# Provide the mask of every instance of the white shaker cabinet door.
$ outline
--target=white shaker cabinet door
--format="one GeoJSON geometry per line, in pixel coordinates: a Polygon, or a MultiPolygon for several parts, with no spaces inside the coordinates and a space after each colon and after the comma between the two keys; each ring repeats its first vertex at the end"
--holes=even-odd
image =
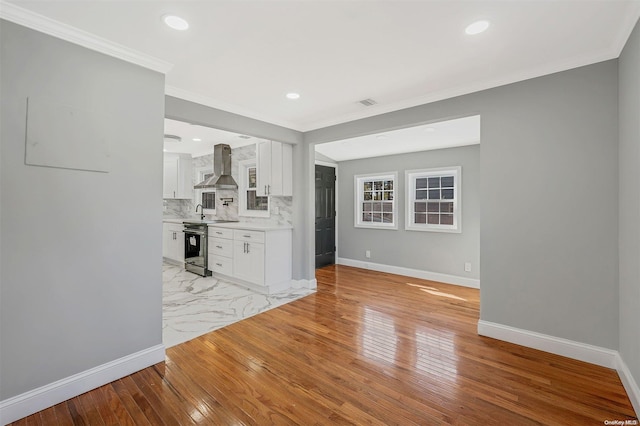
{"type": "Polygon", "coordinates": [[[265,251],[264,244],[239,240],[234,240],[233,265],[233,275],[237,278],[258,285],[264,285],[264,273],[265,251]]]}

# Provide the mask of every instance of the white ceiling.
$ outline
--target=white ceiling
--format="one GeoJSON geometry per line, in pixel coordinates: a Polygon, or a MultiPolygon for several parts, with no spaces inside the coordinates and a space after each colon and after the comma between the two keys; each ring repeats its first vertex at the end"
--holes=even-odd
{"type": "Polygon", "coordinates": [[[640,0],[457,1],[453,0],[407,1],[334,1],[316,0],[280,1],[91,1],[13,1],[21,7],[173,64],[166,77],[167,93],[176,96],[291,128],[304,131],[424,103],[617,57],[640,14],[640,0]],[[182,32],[169,29],[160,19],[166,13],[179,15],[190,23],[190,29],[182,32]],[[479,18],[492,22],[487,32],[474,36],[465,36],[464,27],[479,18]],[[357,102],[368,97],[377,100],[377,105],[366,108],[357,102]],[[302,98],[294,101],[284,98],[291,90],[300,93],[302,98]]]}
{"type": "Polygon", "coordinates": [[[165,126],[164,131],[165,135],[172,135],[179,136],[182,140],[176,141],[165,137],[164,144],[164,151],[175,153],[188,153],[195,157],[213,153],[213,149],[214,145],[222,143],[227,144],[232,148],[250,145],[262,140],[254,137],[250,137],[246,139],[240,136],[249,136],[212,128],[169,119],[165,119],[165,126]],[[200,141],[195,141],[192,139],[200,139],[200,141]]]}
{"type": "Polygon", "coordinates": [[[372,135],[363,136],[327,143],[316,145],[316,151],[338,162],[349,160],[382,156],[413,152],[478,144],[480,143],[480,116],[473,116],[439,122],[372,135]]]}

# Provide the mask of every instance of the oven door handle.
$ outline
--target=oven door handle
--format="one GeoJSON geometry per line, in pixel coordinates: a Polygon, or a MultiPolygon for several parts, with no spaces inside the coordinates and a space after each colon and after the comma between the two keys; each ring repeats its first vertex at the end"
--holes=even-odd
{"type": "Polygon", "coordinates": [[[199,231],[186,230],[184,231],[185,235],[196,235],[205,236],[207,232],[199,231]]]}

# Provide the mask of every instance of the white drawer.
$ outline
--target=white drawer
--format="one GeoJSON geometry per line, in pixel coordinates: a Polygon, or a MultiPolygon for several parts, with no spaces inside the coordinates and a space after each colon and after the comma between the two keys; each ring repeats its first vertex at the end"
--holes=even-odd
{"type": "Polygon", "coordinates": [[[227,257],[216,255],[210,252],[209,253],[208,266],[211,271],[215,272],[229,276],[233,276],[233,263],[232,259],[227,257]]]}
{"type": "Polygon", "coordinates": [[[230,258],[233,257],[233,240],[213,237],[209,237],[208,242],[208,246],[209,252],[215,255],[219,255],[230,258]]]}
{"type": "Polygon", "coordinates": [[[227,239],[233,239],[233,230],[231,229],[209,226],[208,231],[208,236],[211,237],[227,239]]]}
{"type": "Polygon", "coordinates": [[[237,241],[246,241],[251,242],[264,243],[265,239],[265,233],[261,231],[238,230],[234,230],[233,238],[237,241]]]}

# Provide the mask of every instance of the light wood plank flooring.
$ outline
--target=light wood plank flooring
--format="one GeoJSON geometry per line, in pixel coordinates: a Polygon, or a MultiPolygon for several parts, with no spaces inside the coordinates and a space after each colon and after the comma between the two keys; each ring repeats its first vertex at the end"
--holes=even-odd
{"type": "Polygon", "coordinates": [[[224,425],[320,424],[429,425],[450,424],[473,425],[524,425],[535,424],[562,425],[603,425],[605,420],[636,419],[616,371],[476,335],[480,298],[477,290],[342,266],[330,266],[317,271],[318,287],[317,293],[168,349],[165,363],[158,364],[21,420],[16,425],[60,424],[65,425],[182,425],[201,424],[224,425]]]}

